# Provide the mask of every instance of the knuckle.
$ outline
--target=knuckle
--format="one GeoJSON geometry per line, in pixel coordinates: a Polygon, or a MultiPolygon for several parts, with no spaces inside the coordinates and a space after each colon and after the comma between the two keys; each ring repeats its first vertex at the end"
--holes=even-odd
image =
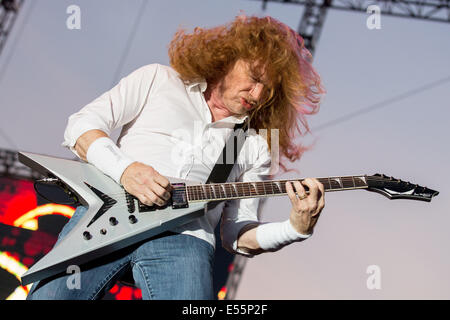
{"type": "Polygon", "coordinates": [[[166,189],[170,187],[170,183],[166,178],[163,182],[163,185],[162,186],[166,189]]]}
{"type": "Polygon", "coordinates": [[[145,195],[141,195],[141,196],[137,198],[144,204],[150,206],[153,204],[145,195]]]}

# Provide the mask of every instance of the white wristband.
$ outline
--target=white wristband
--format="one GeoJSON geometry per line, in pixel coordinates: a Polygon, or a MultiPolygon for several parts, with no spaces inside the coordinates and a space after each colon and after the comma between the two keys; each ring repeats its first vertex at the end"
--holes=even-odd
{"type": "Polygon", "coordinates": [[[283,222],[266,223],[258,226],[256,232],[256,237],[257,241],[262,249],[269,251],[276,251],[289,244],[295,242],[304,240],[310,237],[312,235],[304,235],[296,231],[291,224],[289,219],[283,222]]]}
{"type": "Polygon", "coordinates": [[[96,167],[101,171],[115,180],[119,184],[122,175],[126,168],[134,161],[126,156],[109,137],[102,137],[95,140],[89,147],[86,156],[87,161],[92,164],[96,167]]]}

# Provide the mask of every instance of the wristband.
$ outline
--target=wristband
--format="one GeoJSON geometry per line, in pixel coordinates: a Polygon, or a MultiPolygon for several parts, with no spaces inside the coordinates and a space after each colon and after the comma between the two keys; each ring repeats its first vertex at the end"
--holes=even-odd
{"type": "Polygon", "coordinates": [[[295,231],[289,219],[283,222],[278,222],[261,224],[257,227],[256,234],[256,238],[259,245],[262,249],[269,251],[276,251],[289,244],[295,242],[302,241],[310,237],[312,234],[308,235],[304,235],[295,231]]]}
{"type": "Polygon", "coordinates": [[[92,164],[105,174],[109,176],[119,184],[121,184],[120,181],[122,175],[126,168],[134,161],[126,156],[109,137],[101,137],[92,142],[88,149],[86,156],[87,161],[92,164]]]}

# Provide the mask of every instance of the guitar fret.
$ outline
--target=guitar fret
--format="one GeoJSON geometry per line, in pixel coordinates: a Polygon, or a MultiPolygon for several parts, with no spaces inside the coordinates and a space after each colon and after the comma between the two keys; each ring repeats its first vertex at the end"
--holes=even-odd
{"type": "Polygon", "coordinates": [[[281,190],[279,186],[279,182],[277,181],[275,181],[270,184],[272,184],[272,188],[274,192],[273,192],[274,194],[281,193],[281,190]]]}
{"type": "Polygon", "coordinates": [[[241,183],[241,196],[244,197],[248,195],[248,187],[247,183],[241,183]]]}
{"type": "Polygon", "coordinates": [[[228,184],[229,186],[229,191],[231,195],[231,197],[238,197],[238,196],[235,184],[233,183],[228,184]]]}
{"type": "Polygon", "coordinates": [[[254,194],[256,195],[257,193],[255,188],[253,184],[252,183],[248,183],[249,191],[250,192],[249,195],[253,195],[254,194]],[[253,194],[252,193],[253,191],[253,194]]]}
{"type": "Polygon", "coordinates": [[[367,184],[366,180],[364,176],[356,176],[355,179],[356,179],[355,182],[355,187],[363,187],[367,186],[367,184]]]}
{"type": "Polygon", "coordinates": [[[236,197],[238,197],[238,193],[237,189],[236,184],[232,184],[234,192],[235,192],[236,197]]]}
{"type": "Polygon", "coordinates": [[[232,192],[230,188],[230,185],[228,184],[223,184],[224,192],[227,198],[231,198],[229,197],[232,196],[232,192]]]}
{"type": "Polygon", "coordinates": [[[190,198],[194,200],[198,200],[196,196],[195,189],[195,187],[194,187],[192,188],[191,189],[191,194],[190,198]]]}
{"type": "Polygon", "coordinates": [[[341,189],[352,188],[353,186],[352,178],[350,177],[342,177],[340,178],[341,184],[341,189]]]}
{"type": "Polygon", "coordinates": [[[207,199],[206,193],[206,189],[204,185],[201,185],[202,194],[202,198],[205,199],[207,199]]]}
{"type": "Polygon", "coordinates": [[[325,190],[329,190],[332,189],[331,185],[330,178],[326,178],[326,181],[321,181],[322,185],[323,183],[324,185],[325,190]]]}
{"type": "Polygon", "coordinates": [[[261,184],[263,187],[263,193],[266,194],[267,194],[265,184],[265,182],[261,182],[261,184]]]}
{"type": "Polygon", "coordinates": [[[330,189],[342,189],[342,187],[340,179],[334,178],[329,178],[330,184],[330,189]]]}
{"type": "MultiPolygon", "coordinates": [[[[250,197],[266,196],[282,194],[286,194],[286,182],[289,181],[292,183],[296,181],[303,181],[301,180],[270,180],[268,181],[242,182],[207,184],[188,186],[186,189],[187,196],[190,201],[232,199],[250,197]]],[[[366,176],[345,176],[343,177],[337,177],[317,178],[319,182],[323,184],[325,191],[332,191],[362,188],[366,188],[367,186],[366,176]]]]}
{"type": "Polygon", "coordinates": [[[254,184],[256,191],[258,195],[265,195],[264,188],[263,189],[263,184],[260,182],[255,182],[252,184],[254,184]]]}
{"type": "Polygon", "coordinates": [[[197,199],[200,200],[202,199],[201,194],[199,188],[199,186],[196,186],[195,191],[197,199]]]}
{"type": "Polygon", "coordinates": [[[220,190],[218,186],[216,185],[212,185],[212,188],[214,192],[215,199],[219,199],[221,197],[220,194],[220,190]]]}
{"type": "Polygon", "coordinates": [[[223,188],[222,185],[217,185],[218,189],[219,189],[220,197],[221,198],[225,198],[226,196],[223,188]]]}
{"type": "Polygon", "coordinates": [[[226,199],[228,196],[227,192],[226,191],[225,185],[222,185],[222,189],[225,196],[226,199]]]}
{"type": "Polygon", "coordinates": [[[211,196],[210,194],[210,199],[215,199],[216,197],[216,193],[214,187],[212,185],[208,185],[208,187],[210,190],[211,196]]]}
{"type": "Polygon", "coordinates": [[[263,183],[265,190],[265,194],[273,194],[273,189],[270,181],[266,181],[268,182],[263,182],[263,183]],[[270,185],[270,189],[269,187],[270,185]]]}

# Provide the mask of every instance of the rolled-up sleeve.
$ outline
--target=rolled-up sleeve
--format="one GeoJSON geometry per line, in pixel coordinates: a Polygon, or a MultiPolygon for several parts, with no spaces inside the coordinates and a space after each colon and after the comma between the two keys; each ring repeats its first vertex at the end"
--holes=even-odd
{"type": "MultiPolygon", "coordinates": [[[[226,201],[224,206],[220,228],[222,245],[225,249],[231,253],[244,255],[248,257],[252,257],[252,255],[237,248],[237,241],[242,228],[250,224],[259,223],[260,213],[263,202],[266,199],[263,197],[259,198],[247,198],[243,199],[226,201]]],[[[257,161],[247,170],[241,175],[238,181],[241,182],[250,182],[263,181],[268,179],[270,170],[271,162],[270,154],[266,147],[259,150],[259,152],[257,161]]]]}
{"type": "Polygon", "coordinates": [[[102,131],[109,135],[113,130],[122,126],[130,122],[137,116],[144,106],[148,97],[158,69],[158,64],[152,64],[141,67],[122,79],[116,86],[85,106],[79,111],[70,116],[64,134],[64,139],[62,146],[67,147],[78,156],[74,148],[76,142],[81,135],[90,130],[97,129],[102,131]]]}

